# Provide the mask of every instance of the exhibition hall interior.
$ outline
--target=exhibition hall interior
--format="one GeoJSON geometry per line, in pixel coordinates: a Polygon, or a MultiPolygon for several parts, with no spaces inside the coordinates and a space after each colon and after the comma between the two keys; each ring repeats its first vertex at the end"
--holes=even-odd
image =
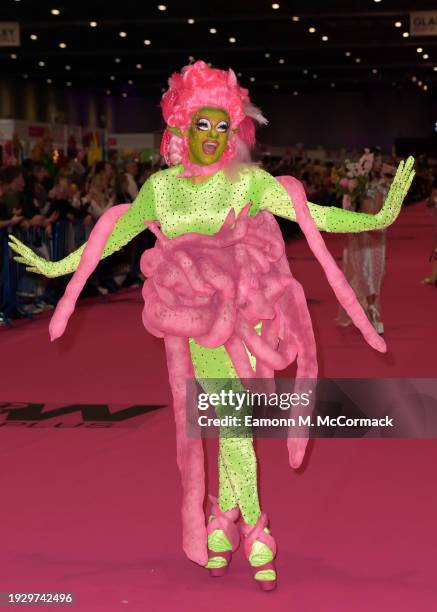
{"type": "Polygon", "coordinates": [[[301,612],[435,611],[436,495],[432,485],[437,454],[437,0],[192,0],[126,0],[122,2],[1,0],[0,7],[0,433],[1,490],[0,605],[74,606],[77,611],[294,610],[301,612]]]}

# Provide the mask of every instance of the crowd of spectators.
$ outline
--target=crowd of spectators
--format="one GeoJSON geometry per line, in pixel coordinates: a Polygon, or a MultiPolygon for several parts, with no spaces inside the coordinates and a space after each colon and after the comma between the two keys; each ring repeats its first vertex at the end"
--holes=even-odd
{"type": "MultiPolygon", "coordinates": [[[[140,188],[152,172],[151,165],[131,160],[121,165],[104,161],[98,162],[88,169],[77,158],[73,157],[53,174],[45,164],[26,159],[20,165],[0,166],[0,313],[0,321],[25,315],[30,315],[54,306],[61,295],[68,279],[55,279],[49,281],[26,272],[23,266],[16,265],[11,258],[12,254],[7,247],[8,233],[13,233],[39,255],[49,259],[61,259],[85,242],[93,226],[101,215],[113,205],[133,202],[140,188]]],[[[119,254],[109,258],[89,282],[85,290],[85,295],[99,295],[114,292],[121,288],[138,284],[142,281],[139,268],[140,246],[148,240],[140,237],[119,254]]]]}
{"type": "MultiPolygon", "coordinates": [[[[309,201],[323,205],[336,205],[341,206],[341,202],[336,193],[334,178],[335,172],[343,165],[346,158],[350,160],[357,161],[363,152],[358,150],[350,152],[343,151],[327,151],[320,149],[308,152],[302,147],[296,147],[284,156],[265,155],[261,157],[263,167],[274,176],[289,175],[296,177],[303,183],[309,201]],[[317,157],[311,157],[312,153],[317,157]]],[[[420,154],[416,160],[416,177],[406,200],[406,204],[425,200],[431,192],[433,184],[437,176],[437,160],[420,154]]],[[[385,166],[395,168],[402,158],[391,155],[384,156],[385,166]]]]}
{"type": "MultiPolygon", "coordinates": [[[[110,206],[134,201],[142,185],[153,172],[159,169],[132,159],[125,161],[98,161],[89,169],[76,156],[71,156],[60,168],[26,159],[20,165],[0,166],[0,323],[21,316],[28,316],[54,306],[64,291],[68,278],[48,280],[25,271],[23,266],[15,264],[7,247],[7,234],[12,232],[40,255],[48,259],[60,259],[77,248],[86,241],[95,222],[110,206]]],[[[287,151],[285,155],[276,156],[258,152],[259,163],[273,175],[292,175],[303,181],[309,201],[320,204],[341,206],[333,186],[333,170],[344,162],[337,156],[318,151],[317,158],[311,158],[301,145],[287,151]]],[[[138,262],[143,250],[153,244],[154,239],[150,232],[144,232],[120,252],[104,260],[86,286],[85,295],[99,295],[115,292],[121,288],[141,284],[142,280],[138,262]]],[[[417,162],[417,176],[408,198],[409,202],[422,200],[428,197],[436,180],[437,163],[422,156],[417,162]]],[[[285,239],[299,232],[295,224],[279,220],[285,239]]]]}

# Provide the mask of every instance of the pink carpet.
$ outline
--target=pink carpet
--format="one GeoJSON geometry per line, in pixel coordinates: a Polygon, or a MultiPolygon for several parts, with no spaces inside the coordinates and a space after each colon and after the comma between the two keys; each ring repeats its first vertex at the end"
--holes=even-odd
{"type": "MultiPolygon", "coordinates": [[[[45,403],[53,409],[72,404],[109,404],[115,411],[139,404],[166,404],[163,408],[129,421],[130,427],[26,427],[6,421],[0,410],[1,520],[0,557],[0,591],[76,593],[75,611],[170,611],[277,610],[306,612],[393,611],[429,611],[437,609],[435,570],[437,494],[434,484],[437,455],[437,440],[318,440],[312,443],[303,468],[297,474],[288,467],[285,440],[259,440],[256,444],[259,458],[262,502],[278,542],[279,588],[272,594],[258,592],[240,549],[227,576],[212,580],[205,570],[188,561],[182,554],[179,511],[180,487],[175,458],[174,429],[162,342],[146,334],[141,324],[142,305],[139,291],[126,291],[114,297],[81,301],[63,339],[51,345],[48,336],[49,313],[16,324],[12,330],[1,329],[1,402],[45,403]]],[[[383,290],[384,321],[389,352],[383,356],[368,348],[356,330],[335,328],[336,301],[303,240],[291,242],[288,249],[293,271],[305,288],[315,326],[322,377],[432,377],[436,375],[437,290],[418,283],[429,271],[428,258],[432,248],[432,223],[423,204],[405,209],[395,227],[389,230],[387,274],[383,290]]],[[[211,492],[215,492],[215,441],[208,442],[208,465],[211,492]]],[[[340,257],[344,237],[327,236],[331,252],[340,257]]]]}

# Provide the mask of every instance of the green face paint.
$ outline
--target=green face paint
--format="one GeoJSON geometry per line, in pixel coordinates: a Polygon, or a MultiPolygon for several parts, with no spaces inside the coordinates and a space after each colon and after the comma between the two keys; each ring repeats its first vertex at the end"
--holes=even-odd
{"type": "Polygon", "coordinates": [[[204,107],[194,113],[191,124],[186,133],[189,139],[189,158],[191,162],[200,165],[209,165],[218,161],[221,157],[226,148],[228,142],[230,131],[230,117],[226,111],[218,108],[204,107]]]}

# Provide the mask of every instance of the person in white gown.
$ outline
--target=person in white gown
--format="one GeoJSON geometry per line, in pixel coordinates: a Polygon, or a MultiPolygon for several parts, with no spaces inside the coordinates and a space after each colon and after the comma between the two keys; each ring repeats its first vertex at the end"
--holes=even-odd
{"type": "MultiPolygon", "coordinates": [[[[385,270],[386,248],[386,230],[378,230],[356,234],[348,234],[347,243],[343,253],[343,270],[348,281],[354,290],[369,319],[379,334],[384,333],[384,326],[381,319],[381,309],[380,298],[382,282],[385,270]]],[[[383,161],[381,151],[375,150],[365,197],[360,201],[354,201],[348,196],[343,197],[343,208],[349,208],[370,214],[378,213],[389,190],[389,181],[383,173],[383,161]]],[[[347,326],[351,324],[351,320],[343,308],[340,308],[337,318],[338,325],[347,326]]]]}

